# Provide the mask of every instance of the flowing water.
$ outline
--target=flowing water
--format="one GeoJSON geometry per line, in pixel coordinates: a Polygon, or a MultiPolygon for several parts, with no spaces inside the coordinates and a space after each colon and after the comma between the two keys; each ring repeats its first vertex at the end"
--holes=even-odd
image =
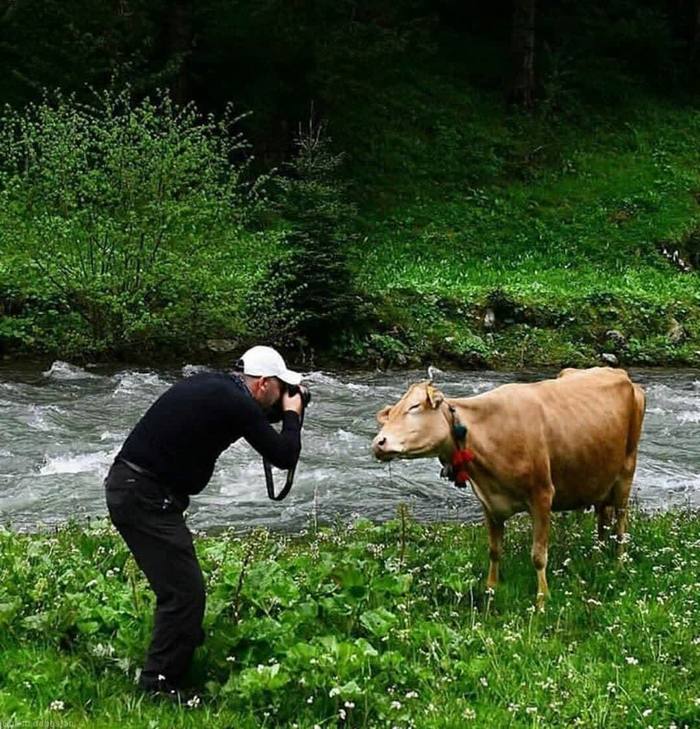
{"type": "MultiPolygon", "coordinates": [[[[272,502],[267,499],[261,459],[242,439],[222,455],[210,485],[190,503],[190,524],[197,529],[232,526],[240,530],[261,524],[276,529],[299,529],[315,518],[325,523],[360,515],[378,520],[394,517],[399,503],[407,503],[415,517],[421,520],[472,520],[480,518],[480,507],[470,490],[460,491],[438,477],[439,465],[434,459],[380,464],[374,460],[368,448],[377,429],[373,415],[384,405],[397,401],[409,384],[426,376],[423,371],[388,373],[308,373],[314,400],[305,420],[302,455],[292,493],[283,503],[272,502]]],[[[84,369],[57,361],[47,370],[0,367],[0,523],[22,531],[44,528],[72,519],[106,515],[102,479],[128,432],[152,401],[177,379],[204,368],[191,365],[177,371],[84,369]]],[[[631,375],[647,389],[647,409],[633,498],[642,509],[700,508],[700,371],[638,370],[631,375]]],[[[536,380],[553,373],[447,372],[438,376],[438,384],[449,397],[481,393],[506,382],[536,380]]],[[[285,474],[276,472],[279,489],[285,474]]]]}

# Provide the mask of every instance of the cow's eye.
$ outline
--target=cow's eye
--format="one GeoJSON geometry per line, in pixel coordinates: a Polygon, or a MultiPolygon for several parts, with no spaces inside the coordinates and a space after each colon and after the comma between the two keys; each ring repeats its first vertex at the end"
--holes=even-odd
{"type": "Polygon", "coordinates": [[[417,410],[420,406],[420,403],[416,403],[411,406],[408,409],[409,412],[417,410]]]}

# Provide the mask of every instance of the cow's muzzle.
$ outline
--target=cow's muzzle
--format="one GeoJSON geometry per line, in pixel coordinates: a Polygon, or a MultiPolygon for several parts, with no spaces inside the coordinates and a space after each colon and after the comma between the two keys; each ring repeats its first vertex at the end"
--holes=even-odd
{"type": "Polygon", "coordinates": [[[381,433],[379,433],[374,439],[372,443],[372,450],[375,457],[381,461],[389,461],[399,456],[400,454],[395,448],[390,446],[389,442],[386,436],[381,433]]]}

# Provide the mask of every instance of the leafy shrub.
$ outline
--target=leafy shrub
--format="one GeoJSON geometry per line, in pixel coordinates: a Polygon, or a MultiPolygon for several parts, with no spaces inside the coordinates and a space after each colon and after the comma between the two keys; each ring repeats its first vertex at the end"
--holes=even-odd
{"type": "MultiPolygon", "coordinates": [[[[172,330],[174,312],[179,310],[178,325],[187,328],[209,304],[218,305],[222,292],[216,290],[225,271],[213,269],[210,282],[205,275],[214,253],[246,245],[244,223],[256,200],[256,188],[244,185],[243,139],[231,131],[236,120],[228,110],[220,121],[199,115],[193,104],[179,109],[166,94],[135,103],[128,89],[118,93],[108,91],[95,94],[94,104],[85,105],[59,93],[21,111],[6,110],[0,125],[0,254],[15,263],[13,275],[25,277],[39,300],[56,299],[60,308],[77,314],[82,321],[77,335],[85,338],[93,350],[113,350],[157,335],[160,328],[167,339],[172,330]]],[[[228,277],[229,299],[237,284],[228,277]]]]}

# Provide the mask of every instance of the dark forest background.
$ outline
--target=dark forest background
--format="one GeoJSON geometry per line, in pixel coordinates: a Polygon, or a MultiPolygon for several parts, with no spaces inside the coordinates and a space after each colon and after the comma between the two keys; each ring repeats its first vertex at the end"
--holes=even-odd
{"type": "Polygon", "coordinates": [[[527,1],[461,2],[445,0],[330,1],[142,0],[3,0],[0,22],[1,97],[5,103],[20,105],[37,98],[45,87],[85,95],[87,86],[97,88],[126,83],[142,95],[167,86],[177,104],[194,101],[203,112],[221,112],[229,101],[256,115],[248,130],[263,158],[278,161],[290,154],[295,127],[307,118],[312,102],[321,117],[342,116],[345,105],[375,81],[402,75],[407,55],[434,56],[449,52],[451,61],[462,60],[465,83],[501,89],[510,101],[530,108],[547,95],[557,64],[575,81],[569,90],[580,92],[586,100],[612,100],[624,92],[624,84],[640,82],[654,86],[659,92],[697,91],[700,56],[700,4],[697,0],[527,1]]]}
{"type": "Polygon", "coordinates": [[[277,162],[290,156],[296,126],[307,119],[312,103],[318,116],[339,121],[362,93],[405,73],[407,58],[417,55],[463,63],[464,83],[502,90],[506,99],[523,107],[534,107],[541,99],[551,104],[551,87],[560,73],[570,80],[566,89],[588,101],[616,101],[629,84],[647,84],[662,92],[696,92],[700,62],[700,4],[696,0],[526,1],[498,0],[488,3],[441,0],[347,1],[237,0],[63,0],[3,0],[0,21],[0,96],[4,102],[18,106],[37,98],[44,88],[58,87],[85,97],[88,86],[98,88],[127,83],[140,95],[167,87],[178,105],[194,100],[201,111],[220,113],[233,100],[241,111],[255,112],[246,132],[264,161],[277,162]]]}

